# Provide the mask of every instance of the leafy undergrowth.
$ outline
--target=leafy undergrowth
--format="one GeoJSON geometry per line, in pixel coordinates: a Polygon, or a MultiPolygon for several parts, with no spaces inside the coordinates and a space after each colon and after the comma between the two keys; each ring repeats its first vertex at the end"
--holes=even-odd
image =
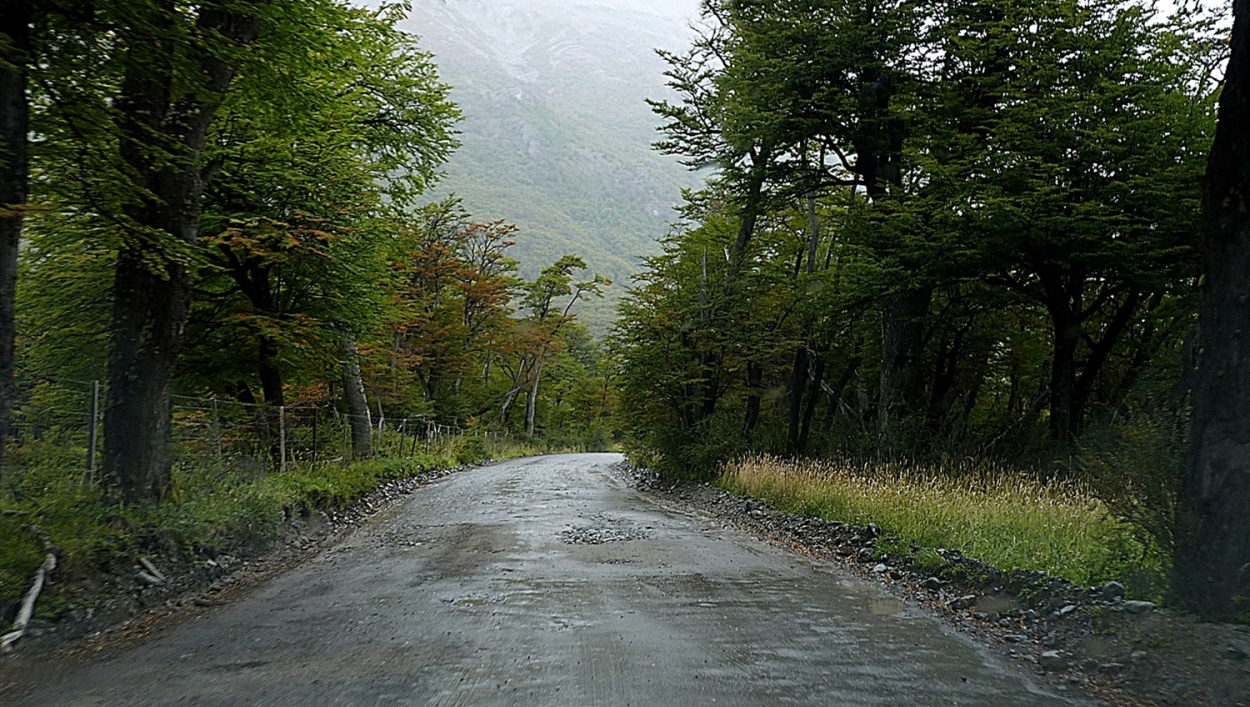
{"type": "MultiPolygon", "coordinates": [[[[58,586],[110,568],[130,567],[138,555],[211,556],[276,538],[285,518],[317,511],[332,511],[349,506],[388,481],[404,479],[429,471],[485,460],[528,456],[544,451],[512,438],[463,436],[428,452],[420,451],[407,458],[388,458],[349,463],[296,464],[283,473],[272,472],[254,460],[177,465],[171,497],[159,503],[122,506],[95,487],[81,482],[81,473],[55,450],[27,449],[22,474],[0,486],[0,620],[8,619],[48,549],[58,554],[58,586]]],[[[50,619],[65,606],[65,596],[40,597],[40,615],[50,619]]]]}
{"type": "MultiPolygon", "coordinates": [[[[1117,519],[1084,487],[1073,482],[1043,481],[1028,473],[982,463],[940,468],[884,462],[857,464],[827,461],[790,462],[764,457],[743,460],[727,465],[718,483],[729,492],[760,498],[781,511],[863,526],[875,522],[887,536],[925,548],[951,548],[998,568],[1038,570],[1087,586],[1118,579],[1138,598],[1158,599],[1167,573],[1165,554],[1150,546],[1144,534],[1117,519]]],[[[921,549],[917,559],[923,560],[927,552],[921,549]]]]}

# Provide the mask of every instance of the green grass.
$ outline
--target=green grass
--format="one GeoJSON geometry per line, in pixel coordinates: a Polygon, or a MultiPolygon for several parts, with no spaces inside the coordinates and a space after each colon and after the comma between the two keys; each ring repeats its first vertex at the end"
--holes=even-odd
{"type": "MultiPolygon", "coordinates": [[[[990,465],[970,463],[954,467],[935,467],[883,462],[857,464],[823,461],[793,463],[769,458],[751,458],[726,465],[719,483],[730,492],[757,497],[786,512],[861,525],[875,522],[890,536],[927,548],[951,548],[996,567],[1041,570],[1086,587],[1114,579],[1125,582],[1132,594],[1157,599],[1167,572],[1162,554],[1145,545],[1138,530],[1114,518],[1086,487],[1070,482],[1045,482],[1026,472],[990,465]]],[[[917,560],[934,560],[922,550],[917,560]]]]}
{"type": "MultiPolygon", "coordinates": [[[[0,488],[0,607],[18,601],[44,556],[45,540],[54,546],[58,555],[57,586],[62,587],[84,576],[111,566],[129,567],[140,554],[180,552],[188,558],[222,552],[276,537],[283,521],[294,515],[341,509],[351,505],[387,481],[408,478],[424,472],[482,460],[527,456],[544,451],[505,436],[492,438],[470,435],[447,439],[408,458],[387,458],[351,463],[296,464],[282,474],[258,470],[256,462],[223,469],[210,459],[176,467],[172,494],[163,502],[122,507],[95,487],[83,484],[78,450],[34,443],[11,457],[23,464],[0,488]]],[[[40,605],[64,605],[63,597],[40,598],[40,605]]]]}

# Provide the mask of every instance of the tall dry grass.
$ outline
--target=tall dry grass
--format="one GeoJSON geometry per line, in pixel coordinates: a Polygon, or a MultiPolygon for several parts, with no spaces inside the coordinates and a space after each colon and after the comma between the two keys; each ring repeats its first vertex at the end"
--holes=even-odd
{"type": "Polygon", "coordinates": [[[997,567],[1041,570],[1085,586],[1114,579],[1126,582],[1139,595],[1156,595],[1167,569],[1134,528],[1114,518],[1086,486],[1070,481],[1046,481],[1033,474],[988,463],[968,462],[946,466],[928,466],[902,462],[788,461],[759,456],[727,464],[719,483],[731,492],[760,498],[781,511],[862,525],[875,521],[887,534],[924,547],[952,548],[997,567]]]}

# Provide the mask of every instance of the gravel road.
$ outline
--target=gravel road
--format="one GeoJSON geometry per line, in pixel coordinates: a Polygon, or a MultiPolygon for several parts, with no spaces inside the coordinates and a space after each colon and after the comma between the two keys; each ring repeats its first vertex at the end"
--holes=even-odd
{"type": "Polygon", "coordinates": [[[232,601],[171,625],[137,646],[30,671],[29,680],[43,685],[14,691],[17,705],[779,705],[1058,705],[1072,701],[1040,689],[1028,676],[941,626],[936,620],[819,560],[788,553],[704,518],[661,507],[632,488],[612,468],[621,458],[611,454],[546,457],[512,461],[448,477],[418,492],[303,565],[232,601]]]}

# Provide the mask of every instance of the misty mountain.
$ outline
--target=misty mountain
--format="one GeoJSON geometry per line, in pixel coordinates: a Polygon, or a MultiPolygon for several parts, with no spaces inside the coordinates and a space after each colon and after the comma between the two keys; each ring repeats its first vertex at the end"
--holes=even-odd
{"type": "MultiPolygon", "coordinates": [[[[673,159],[651,151],[658,123],[644,99],[667,97],[663,63],[653,49],[681,50],[691,38],[690,22],[697,17],[697,0],[450,0],[416,3],[405,28],[421,37],[421,46],[434,53],[443,80],[453,86],[452,96],[464,112],[461,149],[451,158],[435,197],[455,193],[478,220],[505,219],[522,227],[513,253],[529,277],[564,253],[583,255],[592,269],[613,279],[616,294],[625,290],[641,256],[657,251],[655,240],[666,233],[682,188],[698,181],[673,159]]],[[[600,304],[591,318],[601,325],[609,309],[600,304]]]]}

